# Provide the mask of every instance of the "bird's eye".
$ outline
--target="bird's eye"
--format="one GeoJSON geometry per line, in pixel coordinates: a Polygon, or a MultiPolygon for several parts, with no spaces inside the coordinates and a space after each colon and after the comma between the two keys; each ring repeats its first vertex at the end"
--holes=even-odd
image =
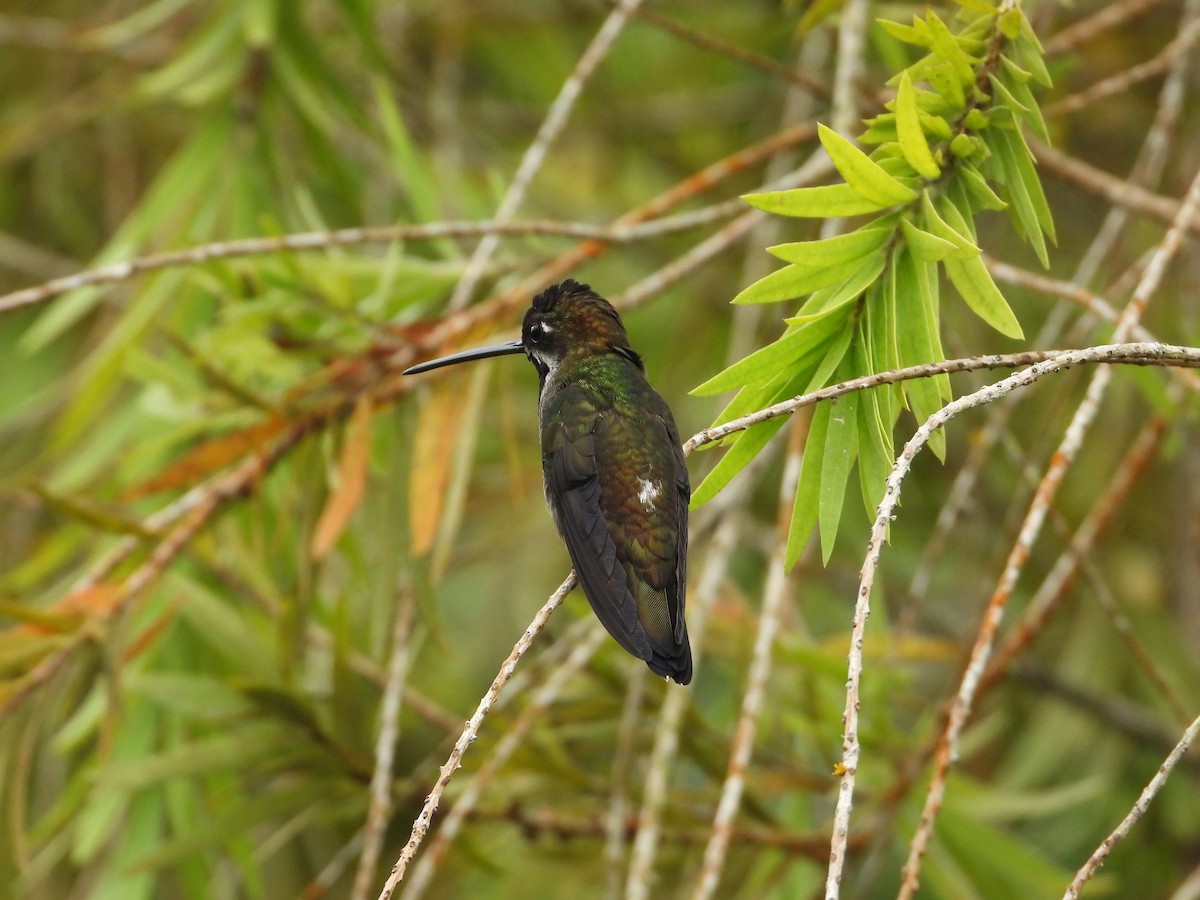
{"type": "Polygon", "coordinates": [[[530,325],[529,332],[530,340],[535,343],[539,341],[544,335],[544,329],[541,323],[536,322],[530,325]]]}

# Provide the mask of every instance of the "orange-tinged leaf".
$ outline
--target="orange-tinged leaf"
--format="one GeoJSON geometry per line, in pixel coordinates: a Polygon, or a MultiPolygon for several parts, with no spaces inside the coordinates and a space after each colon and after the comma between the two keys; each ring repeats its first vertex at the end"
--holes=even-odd
{"type": "Polygon", "coordinates": [[[260,450],[264,444],[282,432],[290,423],[281,416],[273,416],[263,422],[235,432],[203,442],[169,465],[154,477],[128,490],[125,494],[126,499],[135,499],[171,489],[192,487],[208,476],[235,461],[260,450]]]}
{"type": "Polygon", "coordinates": [[[448,377],[431,386],[418,415],[410,476],[410,526],[413,556],[424,555],[432,548],[443,512],[445,496],[453,460],[460,414],[458,409],[463,387],[456,377],[448,377]]]}
{"type": "Polygon", "coordinates": [[[12,629],[13,633],[46,634],[69,633],[78,628],[83,621],[94,616],[101,617],[107,615],[122,595],[121,585],[113,583],[101,583],[86,587],[71,593],[47,607],[37,608],[0,598],[0,614],[17,620],[18,624],[12,629]]]}
{"type": "Polygon", "coordinates": [[[346,427],[338,468],[337,484],[328,499],[315,528],[310,547],[312,555],[317,559],[326,555],[341,535],[362,499],[369,464],[372,433],[373,409],[369,399],[364,396],[356,403],[346,427]]]}

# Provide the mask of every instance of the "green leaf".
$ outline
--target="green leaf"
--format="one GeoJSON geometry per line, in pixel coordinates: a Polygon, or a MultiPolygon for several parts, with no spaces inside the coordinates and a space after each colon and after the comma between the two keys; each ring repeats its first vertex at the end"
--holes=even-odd
{"type": "Polygon", "coordinates": [[[927,33],[911,26],[907,26],[888,19],[880,18],[875,21],[884,31],[901,42],[922,47],[929,47],[929,41],[927,33]]]}
{"type": "Polygon", "coordinates": [[[717,464],[693,492],[690,503],[690,508],[695,509],[709,501],[752,461],[768,442],[788,420],[789,416],[781,416],[750,428],[741,433],[717,464]]]}
{"type": "MultiPolygon", "coordinates": [[[[940,283],[937,264],[912,260],[918,296],[921,300],[918,308],[923,324],[926,342],[931,352],[930,361],[940,361],[946,358],[940,335],[940,283]]],[[[945,402],[954,398],[948,375],[943,373],[933,377],[932,382],[936,387],[941,401],[945,402]]]]}
{"type": "MultiPolygon", "coordinates": [[[[891,434],[894,417],[887,412],[890,408],[888,387],[859,391],[858,424],[859,446],[858,469],[861,490],[867,515],[872,515],[882,499],[887,479],[891,470],[894,453],[891,434]]],[[[870,359],[869,337],[860,332],[855,342],[855,365],[860,372],[877,371],[879,366],[870,359]]]]}
{"type": "Polygon", "coordinates": [[[1013,43],[1020,65],[1031,73],[1034,80],[1046,87],[1051,87],[1053,83],[1052,79],[1044,63],[1042,46],[1027,20],[1022,16],[1021,31],[1021,37],[1013,43]]]}
{"type": "Polygon", "coordinates": [[[827,385],[843,359],[850,344],[854,329],[847,327],[842,330],[830,344],[804,389],[805,393],[817,390],[827,385]]]}
{"type": "Polygon", "coordinates": [[[1048,258],[1043,233],[1052,241],[1056,241],[1053,219],[1034,166],[1032,156],[1019,131],[1002,129],[993,132],[991,146],[1004,174],[1004,181],[1016,216],[1043,265],[1048,268],[1048,258]]]}
{"type": "MultiPolygon", "coordinates": [[[[885,287],[890,301],[896,310],[898,352],[901,366],[910,366],[926,363],[942,358],[935,350],[935,344],[929,330],[930,320],[936,325],[936,298],[929,295],[936,289],[936,279],[929,279],[917,270],[933,264],[916,263],[905,248],[899,248],[894,256],[885,287]]],[[[917,421],[922,422],[942,407],[942,393],[936,379],[913,379],[903,383],[903,393],[917,421]]],[[[930,449],[941,459],[945,459],[945,434],[939,429],[932,435],[930,449]]]]}
{"type": "Polygon", "coordinates": [[[1023,332],[1015,315],[992,279],[982,259],[976,257],[968,260],[946,259],[943,264],[950,280],[971,309],[982,319],[1002,334],[1015,339],[1023,339],[1023,332]]]}
{"type": "Polygon", "coordinates": [[[901,224],[906,243],[916,259],[926,261],[939,261],[962,251],[956,244],[932,234],[919,228],[906,219],[902,219],[901,224]]]}
{"type": "Polygon", "coordinates": [[[803,458],[789,529],[785,559],[785,567],[790,570],[800,558],[816,524],[820,498],[821,472],[821,461],[825,446],[831,408],[831,403],[821,403],[813,412],[803,458]]]}
{"type": "Polygon", "coordinates": [[[815,292],[805,303],[800,310],[801,315],[794,319],[798,321],[810,316],[832,311],[855,300],[875,282],[885,267],[886,261],[886,253],[882,249],[875,253],[841,283],[815,292]]]}
{"type": "Polygon", "coordinates": [[[772,303],[801,297],[818,289],[837,284],[854,274],[863,264],[861,260],[853,260],[846,263],[819,269],[789,265],[766,276],[748,287],[735,296],[732,302],[738,304],[772,303]]]}
{"type": "Polygon", "coordinates": [[[982,208],[999,211],[1007,208],[1008,204],[995,193],[985,179],[972,165],[960,164],[957,171],[966,185],[971,194],[982,208]]]}
{"type": "Polygon", "coordinates": [[[804,268],[821,268],[842,265],[860,260],[883,245],[893,233],[892,227],[873,223],[848,233],[821,240],[781,244],[766,248],[768,252],[796,266],[804,268]]]}
{"type": "Polygon", "coordinates": [[[896,123],[900,146],[905,158],[920,175],[928,179],[936,179],[941,175],[941,171],[934,158],[926,139],[916,96],[916,91],[906,70],[902,73],[896,100],[896,123]]]}
{"type": "Polygon", "coordinates": [[[1041,112],[1040,107],[1027,82],[1031,76],[1019,67],[1006,56],[1002,56],[1001,60],[1007,72],[1006,83],[1013,96],[1029,111],[1025,118],[1026,122],[1036,135],[1045,143],[1051,142],[1047,126],[1041,112]],[[1022,79],[1021,75],[1027,76],[1022,79]]]}
{"type": "Polygon", "coordinates": [[[820,531],[823,563],[828,564],[835,543],[846,494],[846,488],[851,468],[857,455],[858,441],[857,427],[859,398],[858,393],[852,393],[830,401],[829,427],[821,462],[821,481],[818,518],[820,531]]]}
{"type": "Polygon", "coordinates": [[[922,207],[924,223],[927,230],[932,236],[942,239],[956,248],[949,256],[959,259],[977,257],[981,252],[980,248],[964,233],[966,229],[956,229],[941,216],[930,199],[928,193],[924,193],[922,199],[922,207]]]}
{"type": "Polygon", "coordinates": [[[997,20],[997,27],[1003,36],[1010,40],[1016,40],[1020,34],[1022,14],[1020,8],[1016,6],[1011,6],[1000,14],[997,20]]]}
{"type": "Polygon", "coordinates": [[[951,66],[953,72],[962,87],[969,88],[975,82],[974,65],[980,61],[973,58],[964,51],[959,41],[933,11],[929,10],[926,16],[931,48],[938,57],[951,66]]]}
{"type": "Polygon", "coordinates": [[[752,206],[769,213],[800,218],[819,218],[846,217],[877,212],[888,205],[866,200],[848,184],[837,184],[812,187],[797,188],[784,191],[751,193],[742,196],[743,200],[752,206]]]}
{"type": "Polygon", "coordinates": [[[821,141],[838,171],[854,191],[863,198],[884,208],[911,202],[917,198],[916,192],[895,179],[856,146],[833,130],[819,123],[818,130],[821,141]]]}
{"type": "Polygon", "coordinates": [[[703,396],[720,393],[742,385],[766,383],[780,372],[796,367],[798,361],[829,340],[845,324],[846,314],[831,313],[798,320],[777,340],[740,360],[692,390],[692,395],[703,396]]]}
{"type": "MultiPolygon", "coordinates": [[[[931,62],[920,70],[923,75],[940,95],[947,101],[954,110],[963,110],[966,105],[966,94],[962,84],[956,75],[954,68],[948,63],[941,61],[934,62],[935,57],[930,57],[931,62]]],[[[916,71],[912,77],[916,77],[916,71]]]]}
{"type": "Polygon", "coordinates": [[[1019,116],[1024,116],[1030,113],[1030,109],[1017,100],[1001,80],[993,73],[989,75],[989,80],[995,92],[995,98],[997,103],[1014,111],[1019,116]]]}

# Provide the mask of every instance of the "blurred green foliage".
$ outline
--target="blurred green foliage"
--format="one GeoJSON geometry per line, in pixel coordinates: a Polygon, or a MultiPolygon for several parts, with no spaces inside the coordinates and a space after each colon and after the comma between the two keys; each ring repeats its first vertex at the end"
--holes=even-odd
{"type": "MultiPolygon", "coordinates": [[[[0,875],[0,896],[128,898],[351,896],[397,609],[414,608],[388,824],[370,896],[382,882],[459,730],[507,652],[569,565],[542,503],[535,427],[536,377],[520,360],[399,387],[385,363],[438,323],[474,241],[446,238],[211,259],[74,291],[0,315],[0,875]],[[196,512],[239,472],[248,473],[201,522],[196,512]],[[154,555],[187,538],[164,566],[154,555]]],[[[8,0],[0,14],[0,293],[146,254],[251,236],[490,217],[549,105],[608,12],[607,4],[239,0],[8,0]]],[[[1164,389],[1173,379],[1153,371],[1120,373],[1011,604],[1013,622],[1067,545],[1056,524],[1082,521],[1154,409],[1164,416],[1165,440],[1057,615],[976,709],[923,873],[922,897],[1040,897],[1057,891],[1130,807],[1183,727],[1167,693],[1148,679],[1094,592],[1111,593],[1186,712],[1199,707],[1200,529],[1195,403],[1164,389]]],[[[1022,396],[952,532],[935,537],[951,484],[979,444],[983,413],[948,432],[944,464],[919,460],[886,553],[869,630],[848,896],[894,893],[927,782],[928,752],[1032,486],[1081,395],[1085,376],[1074,372],[1022,396]]],[[[825,92],[798,100],[789,81],[647,18],[633,18],[585,88],[517,216],[606,224],[709,165],[799,121],[831,121],[825,92]]],[[[605,856],[603,834],[622,740],[632,748],[624,788],[636,810],[667,684],[648,683],[628,736],[619,726],[634,662],[607,640],[502,767],[435,875],[432,897],[605,896],[624,876],[605,856]]],[[[788,604],[720,897],[809,896],[823,882],[840,747],[847,631],[867,520],[841,490],[822,567],[793,528],[788,604]]],[[[739,516],[739,538],[720,585],[671,777],[655,877],[659,893],[690,893],[726,770],[771,553],[789,534],[777,526],[782,461],[770,453],[695,515],[691,573],[701,573],[718,517],[739,516]]],[[[687,392],[781,335],[780,326],[728,301],[769,272],[765,247],[817,241],[821,222],[780,218],[627,312],[632,339],[686,434],[714,419],[721,407],[687,392]]],[[[838,4],[658,4],[648,9],[702,35],[801,70],[820,86],[832,83],[838,4]]],[[[1164,896],[1193,871],[1200,832],[1194,753],[1088,890],[1096,896],[1164,896]]],[[[1042,203],[1027,194],[1010,219],[973,206],[976,243],[991,255],[1070,279],[1110,207],[1105,199],[1040,172],[1060,246],[1044,245],[1042,203]]],[[[986,148],[963,142],[922,154],[900,72],[921,58],[897,27],[869,26],[858,108],[869,138],[896,142],[909,175],[986,148]]],[[[1150,58],[1178,33],[1181,3],[1162,3],[1081,45],[1048,51],[1043,106],[1150,58]]],[[[1124,177],[1151,127],[1161,76],[1044,124],[1058,148],[1124,177]]],[[[448,791],[445,810],[568,649],[587,607],[576,593],[539,640],[448,791]]],[[[609,248],[569,272],[613,298],[714,234],[719,224],[609,248]]],[[[1102,343],[1111,329],[1064,300],[1001,284],[1029,342],[1055,322],[1064,344],[1102,343]]],[[[1152,304],[1145,324],[1164,341],[1197,344],[1196,254],[1185,254],[1152,304]]],[[[477,295],[500,293],[573,244],[562,237],[505,238],[477,295]]],[[[1163,222],[1137,216],[1086,282],[1120,306],[1120,276],[1163,234],[1163,222]]],[[[933,302],[948,357],[1013,349],[965,305],[933,302]]],[[[1171,129],[1171,159],[1155,191],[1178,198],[1197,167],[1197,111],[1188,103],[1171,129]]],[[[685,211],[761,189],[770,178],[761,162],[688,199],[685,211]]],[[[1106,4],[1025,7],[1043,41],[1106,4]]],[[[902,443],[916,423],[892,398],[872,438],[902,443]]],[[[924,210],[904,236],[937,253],[937,219],[924,210]]],[[[470,329],[464,341],[515,328],[518,304],[470,329]]],[[[878,3],[869,12],[908,27],[925,5],[878,3]]],[[[1010,128],[1000,166],[1024,166],[1010,128]]],[[[694,485],[715,463],[708,452],[691,458],[694,485]]],[[[774,177],[797,164],[790,147],[776,154],[774,177]]],[[[990,376],[955,382],[959,394],[990,376]]]]}

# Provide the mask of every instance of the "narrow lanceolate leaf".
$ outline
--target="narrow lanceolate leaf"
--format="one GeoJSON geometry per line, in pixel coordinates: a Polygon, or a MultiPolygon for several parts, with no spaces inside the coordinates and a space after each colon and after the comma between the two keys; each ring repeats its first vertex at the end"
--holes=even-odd
{"type": "Polygon", "coordinates": [[[892,227],[873,224],[842,235],[822,240],[788,243],[767,247],[768,252],[796,266],[803,268],[823,268],[841,265],[859,260],[881,247],[893,232],[892,227]]]}
{"type": "Polygon", "coordinates": [[[900,148],[905,158],[920,175],[927,179],[936,179],[942,174],[934,158],[924,133],[915,89],[907,71],[901,74],[896,103],[896,123],[900,148]]]}
{"type": "Polygon", "coordinates": [[[927,261],[939,261],[961,252],[961,248],[952,242],[919,228],[904,218],[901,223],[906,243],[916,259],[927,261]]]}
{"type": "Polygon", "coordinates": [[[838,527],[845,500],[846,490],[850,471],[857,454],[858,444],[858,432],[857,428],[859,397],[858,393],[851,393],[832,401],[828,431],[823,454],[818,518],[820,529],[823,562],[827,564],[836,541],[838,527]]]}
{"type": "Polygon", "coordinates": [[[851,188],[863,198],[884,208],[911,202],[917,198],[917,193],[894,178],[856,146],[833,130],[823,125],[818,125],[820,139],[835,166],[851,188]]]}
{"type": "Polygon", "coordinates": [[[759,280],[738,294],[732,302],[736,304],[767,303],[799,298],[819,289],[838,284],[856,272],[862,265],[862,260],[853,260],[842,264],[819,268],[801,267],[790,265],[759,280]]]}
{"type": "Polygon", "coordinates": [[[959,82],[964,88],[968,88],[975,82],[974,65],[978,61],[967,54],[958,40],[936,14],[931,9],[926,16],[931,48],[936,55],[951,66],[959,82]]]}
{"type": "Polygon", "coordinates": [[[814,410],[804,453],[796,496],[794,502],[786,549],[785,567],[790,570],[800,558],[816,523],[819,508],[821,477],[821,460],[826,441],[831,405],[823,402],[814,410]]]}
{"type": "MultiPolygon", "coordinates": [[[[879,504],[892,461],[893,453],[891,434],[894,416],[891,410],[889,389],[885,387],[860,392],[858,429],[859,441],[858,472],[865,509],[870,514],[879,504]]],[[[864,313],[853,343],[854,368],[862,373],[882,370],[872,353],[871,332],[874,325],[868,308],[864,313]]]]}
{"type": "Polygon", "coordinates": [[[694,509],[709,501],[752,461],[767,443],[790,417],[782,416],[749,428],[737,438],[718,463],[693,492],[689,506],[694,509]]]}
{"type": "Polygon", "coordinates": [[[971,164],[960,163],[957,170],[978,206],[987,209],[998,211],[1006,209],[1009,205],[997,195],[984,178],[971,164]]]}
{"type": "Polygon", "coordinates": [[[873,202],[865,199],[848,184],[797,188],[784,191],[751,193],[742,196],[743,200],[752,206],[769,213],[802,218],[848,217],[876,212],[890,205],[873,202]]]}
{"type": "Polygon", "coordinates": [[[898,40],[915,46],[928,47],[930,42],[926,33],[916,28],[886,19],[880,18],[875,21],[883,30],[898,40]]]}
{"type": "Polygon", "coordinates": [[[314,558],[320,559],[330,550],[345,529],[362,498],[369,464],[372,433],[373,412],[369,399],[363,397],[356,405],[348,423],[338,467],[338,483],[333,490],[319,519],[311,541],[311,552],[314,558]]]}
{"type": "Polygon", "coordinates": [[[432,548],[442,516],[460,424],[457,405],[463,386],[452,377],[442,379],[432,386],[419,411],[413,439],[413,457],[410,474],[409,520],[413,555],[423,555],[432,548]]]}
{"type": "MultiPolygon", "coordinates": [[[[917,294],[923,301],[918,308],[922,318],[927,344],[931,350],[930,361],[939,361],[947,358],[940,337],[940,283],[937,264],[913,259],[912,263],[917,287],[917,294]]],[[[931,378],[943,402],[947,402],[954,398],[948,375],[944,373],[931,378]]]]}
{"type": "Polygon", "coordinates": [[[981,258],[977,257],[968,260],[946,259],[943,264],[950,280],[971,309],[988,324],[1006,336],[1018,339],[1023,338],[1023,332],[1017,319],[1004,297],[995,284],[981,258]]]}
{"type": "Polygon", "coordinates": [[[960,259],[965,259],[975,257],[981,253],[981,249],[967,236],[967,231],[965,227],[957,228],[943,218],[930,199],[927,192],[922,197],[923,221],[925,228],[930,234],[951,244],[955,247],[955,251],[947,255],[960,259]]]}
{"type": "Polygon", "coordinates": [[[1018,130],[995,129],[990,144],[1004,175],[1005,183],[1014,212],[1021,226],[1043,265],[1048,267],[1048,257],[1043,235],[1043,231],[1053,242],[1056,238],[1052,216],[1033,163],[1031,154],[1018,130]]]}
{"type": "Polygon", "coordinates": [[[1001,61],[1005,68],[1006,74],[1005,82],[1013,95],[1021,104],[1029,110],[1029,114],[1025,117],[1028,125],[1038,137],[1046,143],[1050,143],[1050,136],[1039,105],[1033,95],[1028,83],[1032,75],[1025,72],[1014,62],[1002,54],[1001,61]]]}
{"type": "Polygon", "coordinates": [[[884,410],[880,402],[883,389],[871,389],[862,393],[859,405],[859,449],[858,466],[861,491],[865,508],[872,513],[882,500],[887,479],[890,473],[893,460],[891,436],[891,422],[885,423],[884,410]]]}
{"type": "Polygon", "coordinates": [[[819,314],[833,311],[854,301],[874,283],[882,272],[886,263],[886,251],[882,248],[862,261],[860,266],[840,283],[815,292],[802,307],[796,320],[801,320],[819,314]]]}
{"type": "Polygon", "coordinates": [[[711,395],[749,384],[765,384],[779,373],[796,367],[799,360],[825,343],[845,324],[846,314],[832,313],[796,321],[783,336],[772,343],[747,356],[694,389],[692,393],[698,396],[711,395]]]}
{"type": "MultiPolygon", "coordinates": [[[[897,340],[900,364],[906,366],[921,364],[941,358],[935,351],[928,327],[931,317],[927,313],[935,313],[936,299],[930,295],[937,283],[921,276],[917,267],[933,266],[915,262],[906,248],[899,248],[894,255],[885,288],[896,309],[897,327],[897,340]]],[[[903,393],[917,421],[922,422],[942,406],[941,390],[933,379],[913,379],[903,383],[903,393]]],[[[931,438],[930,448],[940,459],[945,460],[945,434],[939,429],[931,438]]]]}

